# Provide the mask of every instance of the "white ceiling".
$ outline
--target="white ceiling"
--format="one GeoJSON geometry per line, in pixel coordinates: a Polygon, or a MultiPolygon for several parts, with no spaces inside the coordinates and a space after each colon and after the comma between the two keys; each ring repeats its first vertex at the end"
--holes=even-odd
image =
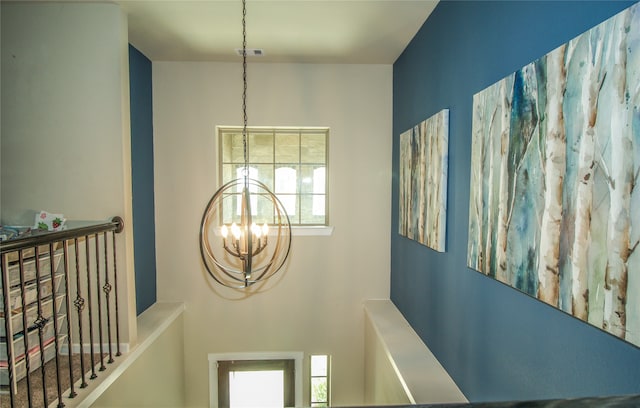
{"type": "MultiPolygon", "coordinates": [[[[259,48],[264,50],[264,57],[251,57],[249,61],[262,62],[335,63],[392,64],[417,32],[437,4],[437,0],[248,0],[246,8],[247,48],[259,48]]],[[[153,61],[240,61],[234,50],[242,47],[242,4],[240,0],[116,0],[128,15],[129,29],[129,42],[153,61]]]]}

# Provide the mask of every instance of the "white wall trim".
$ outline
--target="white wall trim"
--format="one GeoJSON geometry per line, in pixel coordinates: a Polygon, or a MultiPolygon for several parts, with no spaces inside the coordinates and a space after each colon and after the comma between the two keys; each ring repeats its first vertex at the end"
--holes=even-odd
{"type": "Polygon", "coordinates": [[[302,377],[304,352],[247,352],[245,353],[213,353],[208,355],[209,365],[209,383],[210,399],[209,408],[218,408],[218,390],[217,392],[218,377],[217,362],[228,360],[268,360],[291,359],[295,359],[295,407],[303,407],[302,389],[303,391],[302,377]]]}
{"type": "Polygon", "coordinates": [[[333,234],[334,226],[292,226],[291,231],[293,236],[329,236],[333,234]]]}
{"type": "MultiPolygon", "coordinates": [[[[120,351],[123,355],[129,353],[130,349],[130,343],[120,343],[120,351]]],[[[79,343],[72,343],[72,350],[73,354],[79,354],[81,350],[79,343]]],[[[60,349],[60,355],[68,355],[69,348],[67,344],[63,344],[60,349]]],[[[90,351],[91,343],[83,343],[82,351],[86,353],[90,351]]],[[[102,343],[102,351],[108,355],[109,351],[109,343],[102,343]]],[[[115,355],[118,349],[116,343],[111,343],[111,350],[113,355],[115,355]]],[[[93,349],[96,353],[100,351],[100,343],[93,343],[93,349]]]]}

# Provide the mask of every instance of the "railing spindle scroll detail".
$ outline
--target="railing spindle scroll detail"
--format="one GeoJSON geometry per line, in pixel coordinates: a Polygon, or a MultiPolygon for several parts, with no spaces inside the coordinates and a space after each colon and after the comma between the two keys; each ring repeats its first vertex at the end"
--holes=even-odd
{"type": "MultiPolygon", "coordinates": [[[[33,325],[38,329],[39,352],[40,358],[40,369],[42,381],[42,387],[45,391],[47,387],[45,365],[46,363],[44,349],[43,330],[48,320],[48,319],[44,317],[43,312],[41,289],[41,285],[39,283],[41,282],[40,261],[40,249],[37,245],[35,248],[35,260],[36,281],[37,305],[37,318],[33,325]]],[[[47,392],[43,392],[42,396],[45,408],[49,405],[48,401],[47,392]]],[[[28,338],[28,328],[24,326],[24,336],[28,338]]],[[[28,348],[26,351],[26,355],[30,354],[28,348]]]]}
{"type": "MultiPolygon", "coordinates": [[[[57,297],[55,269],[56,271],[54,248],[54,243],[49,243],[49,256],[50,274],[52,289],[52,295],[51,297],[53,314],[52,315],[54,334],[55,355],[55,359],[54,359],[56,375],[57,395],[58,403],[57,407],[61,408],[65,406],[62,400],[62,388],[60,370],[60,361],[59,357],[60,345],[60,340],[58,322],[58,313],[56,295],[57,297]]],[[[44,357],[44,350],[41,350],[41,353],[44,357]]]]}
{"type": "Polygon", "coordinates": [[[71,311],[71,303],[70,299],[71,295],[69,286],[70,282],[69,277],[70,273],[69,264],[69,244],[66,239],[63,243],[63,259],[65,290],[65,303],[67,314],[67,335],[68,353],[67,351],[68,359],[70,388],[69,391],[69,398],[74,398],[77,394],[75,391],[74,377],[73,363],[73,353],[71,349],[73,342],[72,329],[70,320],[68,316],[71,311]]]}
{"type": "Polygon", "coordinates": [[[76,298],[74,301],[74,305],[76,309],[78,321],[79,346],[79,350],[81,370],[81,377],[82,379],[80,388],[86,388],[88,385],[85,378],[84,344],[83,333],[83,313],[85,301],[82,296],[81,289],[79,250],[78,238],[74,238],[75,258],[76,280],[76,298]]]}

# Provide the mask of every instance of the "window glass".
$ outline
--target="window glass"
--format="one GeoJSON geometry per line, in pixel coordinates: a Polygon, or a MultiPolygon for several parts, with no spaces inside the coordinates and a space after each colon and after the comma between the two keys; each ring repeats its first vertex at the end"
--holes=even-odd
{"type": "Polygon", "coordinates": [[[274,159],[274,135],[271,133],[256,133],[250,132],[248,136],[248,141],[249,163],[273,163],[274,159]]]}
{"type": "Polygon", "coordinates": [[[326,169],[324,165],[301,165],[301,179],[300,194],[324,194],[326,185],[325,173],[326,169]]]}
{"type": "Polygon", "coordinates": [[[326,134],[302,134],[300,143],[301,147],[301,157],[300,161],[303,163],[325,163],[326,159],[326,134]]]}
{"type": "Polygon", "coordinates": [[[312,355],[310,367],[311,367],[310,379],[311,397],[311,407],[325,407],[329,406],[329,355],[312,355]]]}
{"type": "Polygon", "coordinates": [[[298,173],[297,166],[287,165],[289,166],[278,166],[275,171],[276,182],[275,185],[275,194],[296,194],[298,191],[298,179],[297,177],[298,173]]]}
{"type": "Polygon", "coordinates": [[[320,407],[327,406],[327,381],[326,377],[320,377],[311,379],[312,399],[312,407],[320,407]]]}
{"type": "Polygon", "coordinates": [[[251,164],[250,166],[256,169],[257,173],[251,177],[265,184],[269,189],[269,190],[274,191],[274,169],[272,164],[251,164]]]}
{"type": "Polygon", "coordinates": [[[297,175],[297,169],[288,166],[286,167],[278,167],[275,172],[276,178],[276,184],[275,193],[285,208],[290,218],[296,219],[297,212],[297,192],[298,188],[297,175]]]}
{"type": "Polygon", "coordinates": [[[228,163],[244,163],[244,150],[242,140],[242,133],[234,132],[229,132],[225,137],[225,142],[222,146],[222,158],[223,162],[228,163]]]}
{"type": "Polygon", "coordinates": [[[276,133],[275,138],[275,163],[299,163],[300,147],[300,138],[299,133],[276,133]]]}
{"type": "MultiPolygon", "coordinates": [[[[248,166],[252,169],[250,176],[266,185],[278,198],[285,208],[292,225],[327,225],[328,216],[327,211],[327,159],[328,129],[258,128],[247,128],[247,152],[248,166]]],[[[220,182],[224,183],[243,176],[244,163],[244,152],[242,128],[219,128],[220,164],[220,182]]],[[[265,218],[274,219],[274,208],[269,200],[251,200],[252,214],[265,218]]],[[[239,194],[230,205],[225,204],[223,211],[224,223],[236,218],[238,214],[227,214],[228,210],[235,213],[241,204],[239,194]]]]}

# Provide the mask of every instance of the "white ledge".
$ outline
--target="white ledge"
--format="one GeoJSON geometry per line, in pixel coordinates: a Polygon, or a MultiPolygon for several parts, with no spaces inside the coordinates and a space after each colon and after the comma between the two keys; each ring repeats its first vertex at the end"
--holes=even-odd
{"type": "MultiPolygon", "coordinates": [[[[292,236],[329,236],[333,234],[334,226],[291,226],[291,232],[292,236]]],[[[276,237],[275,229],[271,228],[269,232],[269,236],[276,237]]],[[[222,236],[219,229],[215,229],[214,234],[218,237],[222,236]]]]}
{"type": "Polygon", "coordinates": [[[365,311],[399,380],[412,404],[455,403],[464,403],[469,402],[444,368],[424,343],[391,301],[386,300],[371,300],[365,301],[365,311]]]}
{"type": "Polygon", "coordinates": [[[333,234],[334,227],[330,226],[292,226],[291,231],[293,236],[329,236],[333,234]]]}

